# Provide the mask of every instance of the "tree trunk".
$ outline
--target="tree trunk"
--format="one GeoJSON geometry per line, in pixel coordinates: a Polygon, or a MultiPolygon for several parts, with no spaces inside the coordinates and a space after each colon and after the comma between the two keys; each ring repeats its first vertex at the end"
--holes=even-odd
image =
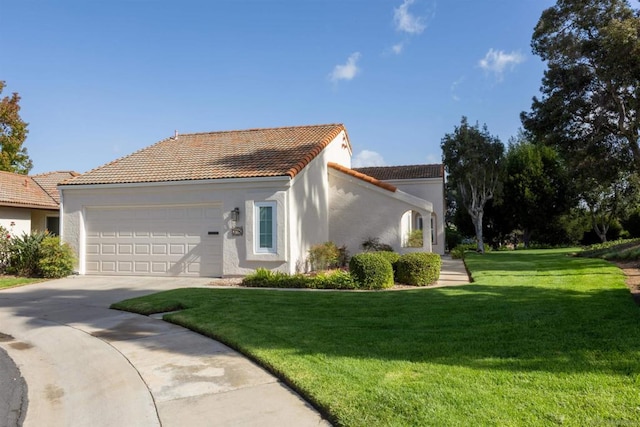
{"type": "Polygon", "coordinates": [[[524,246],[525,248],[529,248],[530,244],[531,231],[528,229],[526,227],[523,231],[523,240],[524,246]]]}
{"type": "Polygon", "coordinates": [[[482,211],[472,215],[472,219],[476,234],[477,244],[477,248],[478,252],[484,254],[483,230],[482,226],[483,220],[483,213],[482,211]]]}
{"type": "Polygon", "coordinates": [[[597,235],[600,239],[602,243],[606,243],[607,241],[607,235],[608,227],[603,227],[601,231],[600,227],[598,225],[594,225],[594,227],[593,228],[597,235]]]}

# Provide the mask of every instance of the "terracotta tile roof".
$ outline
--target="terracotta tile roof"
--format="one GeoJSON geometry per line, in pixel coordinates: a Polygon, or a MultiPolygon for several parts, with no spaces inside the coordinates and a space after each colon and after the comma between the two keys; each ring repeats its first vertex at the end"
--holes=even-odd
{"type": "Polygon", "coordinates": [[[376,167],[371,167],[353,168],[357,171],[383,181],[389,180],[404,179],[438,178],[444,178],[444,166],[441,164],[424,164],[422,165],[392,166],[376,167]]]}
{"type": "Polygon", "coordinates": [[[327,166],[356,178],[367,182],[389,191],[394,192],[397,190],[397,187],[387,183],[385,183],[377,179],[362,173],[353,169],[350,169],[336,163],[328,162],[327,166]]]}
{"type": "Polygon", "coordinates": [[[285,176],[294,177],[342,131],[347,132],[342,124],[318,125],[185,134],[165,139],[151,146],[97,168],[64,183],[70,185],[156,182],[212,179],[285,176]]]}
{"type": "Polygon", "coordinates": [[[59,204],[60,202],[60,198],[57,185],[68,179],[69,179],[80,175],[76,172],[72,171],[55,171],[57,172],[52,172],[34,175],[30,177],[53,199],[59,204]]]}
{"type": "Polygon", "coordinates": [[[0,206],[27,207],[49,209],[59,209],[59,203],[55,200],[35,181],[29,176],[8,172],[0,171],[0,206]]]}

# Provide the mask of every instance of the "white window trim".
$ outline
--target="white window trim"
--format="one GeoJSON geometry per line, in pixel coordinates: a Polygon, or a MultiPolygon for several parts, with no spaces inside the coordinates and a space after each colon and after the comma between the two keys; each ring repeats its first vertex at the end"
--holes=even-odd
{"type": "Polygon", "coordinates": [[[276,254],[277,252],[278,229],[277,228],[277,203],[274,201],[268,201],[264,202],[255,202],[254,205],[254,246],[254,252],[257,254],[276,254]],[[272,246],[268,248],[260,248],[260,217],[259,213],[261,207],[272,207],[272,217],[271,221],[272,225],[272,246]]]}

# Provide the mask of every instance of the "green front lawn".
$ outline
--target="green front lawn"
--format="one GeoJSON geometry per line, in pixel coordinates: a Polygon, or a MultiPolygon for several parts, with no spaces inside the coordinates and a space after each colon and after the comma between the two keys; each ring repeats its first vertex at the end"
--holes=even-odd
{"type": "Polygon", "coordinates": [[[22,277],[4,276],[0,276],[0,290],[2,289],[25,285],[27,284],[40,282],[44,280],[40,278],[26,278],[22,277]]]}
{"type": "Polygon", "coordinates": [[[218,339],[246,353],[283,378],[340,425],[353,426],[409,425],[426,426],[635,425],[640,422],[640,313],[625,286],[621,271],[602,260],[568,257],[568,251],[540,251],[494,252],[483,256],[472,254],[466,259],[476,283],[460,287],[382,292],[301,292],[234,289],[187,289],[171,291],[118,303],[114,307],[144,313],[183,310],[165,317],[169,320],[218,339]]]}

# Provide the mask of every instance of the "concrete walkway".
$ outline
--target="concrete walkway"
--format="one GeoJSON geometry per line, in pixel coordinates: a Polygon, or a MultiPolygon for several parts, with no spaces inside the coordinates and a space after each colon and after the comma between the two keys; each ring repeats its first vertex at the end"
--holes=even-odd
{"type": "Polygon", "coordinates": [[[101,277],[72,277],[64,279],[0,291],[0,332],[5,337],[0,345],[16,363],[27,383],[28,403],[24,426],[271,426],[308,426],[329,425],[314,409],[270,374],[238,353],[215,341],[180,327],[153,318],[107,309],[112,302],[172,288],[203,286],[211,279],[185,279],[101,277]]]}
{"type": "MultiPolygon", "coordinates": [[[[269,373],[233,350],[216,341],[158,319],[107,309],[111,303],[169,289],[209,285],[212,279],[194,279],[78,276],[0,291],[0,345],[15,362],[27,383],[28,403],[24,426],[183,426],[309,426],[330,425],[313,408],[269,373]]],[[[439,286],[452,286],[470,283],[463,262],[444,256],[439,286]]]]}
{"type": "Polygon", "coordinates": [[[436,285],[431,287],[452,286],[470,284],[470,279],[468,273],[462,259],[454,259],[449,255],[444,255],[440,258],[442,259],[442,264],[440,277],[436,285]]]}

